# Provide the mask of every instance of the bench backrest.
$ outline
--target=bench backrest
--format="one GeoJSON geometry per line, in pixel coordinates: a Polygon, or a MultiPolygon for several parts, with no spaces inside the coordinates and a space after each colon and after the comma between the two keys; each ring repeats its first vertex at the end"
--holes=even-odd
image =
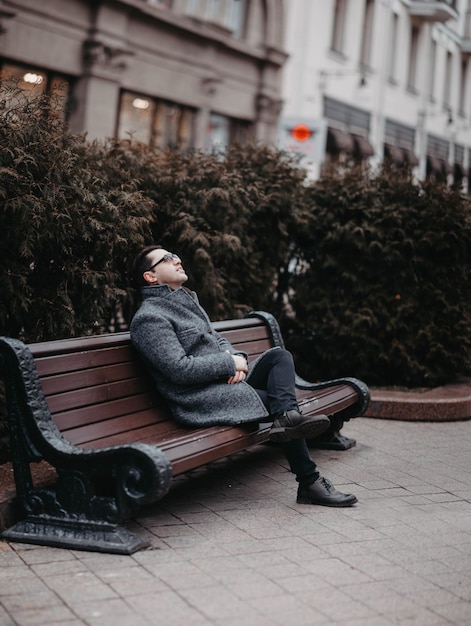
{"type": "MultiPolygon", "coordinates": [[[[29,344],[52,417],[60,430],[69,441],[82,447],[95,448],[134,442],[156,443],[164,449],[179,437],[192,436],[195,431],[177,424],[172,417],[164,401],[156,391],[154,383],[131,343],[128,332],[113,334],[29,344]]],[[[236,347],[248,353],[252,360],[273,345],[269,330],[263,321],[257,318],[249,318],[214,323],[215,328],[236,347]]]]}
{"type": "MultiPolygon", "coordinates": [[[[153,381],[131,343],[128,332],[37,343],[29,345],[52,418],[65,437],[75,445],[86,448],[100,448],[139,442],[153,444],[162,449],[171,463],[174,474],[181,473],[246,448],[268,438],[269,425],[246,425],[242,427],[221,426],[201,429],[193,429],[178,424],[173,418],[164,400],[157,392],[153,381]]],[[[297,399],[304,414],[322,413],[339,418],[360,414],[367,405],[367,393],[357,379],[341,379],[314,384],[298,379],[297,399]]],[[[268,315],[255,313],[253,317],[214,323],[217,331],[228,339],[233,346],[248,353],[251,361],[270,348],[284,343],[274,318],[268,315]]]]}

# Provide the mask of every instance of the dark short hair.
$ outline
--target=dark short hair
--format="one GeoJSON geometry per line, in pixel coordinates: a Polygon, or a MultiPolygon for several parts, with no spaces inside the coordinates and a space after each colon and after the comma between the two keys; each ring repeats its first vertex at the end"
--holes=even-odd
{"type": "Polygon", "coordinates": [[[159,249],[163,249],[163,246],[153,244],[155,245],[150,245],[143,248],[139,252],[135,257],[133,262],[131,271],[133,282],[135,287],[139,287],[143,286],[147,284],[142,274],[149,269],[149,262],[148,255],[154,250],[159,249]]]}

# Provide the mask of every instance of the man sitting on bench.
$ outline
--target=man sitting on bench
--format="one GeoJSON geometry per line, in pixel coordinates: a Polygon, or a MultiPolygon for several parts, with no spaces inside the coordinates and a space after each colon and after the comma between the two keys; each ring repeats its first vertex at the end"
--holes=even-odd
{"type": "Polygon", "coordinates": [[[217,425],[235,425],[251,422],[272,422],[269,439],[280,444],[299,484],[297,496],[298,503],[343,507],[350,506],[358,501],[354,495],[341,493],[327,480],[320,475],[310,454],[305,439],[318,436],[330,426],[330,420],[326,415],[306,416],[300,413],[295,394],[295,370],[291,353],[281,348],[269,349],[249,366],[245,354],[235,350],[228,341],[215,331],[205,311],[199,304],[196,294],[182,286],[189,279],[178,256],[157,245],[152,245],[141,250],[134,260],[133,273],[136,286],[140,288],[142,302],[130,325],[131,340],[146,362],[160,392],[167,401],[175,419],[184,424],[196,427],[205,427],[217,425]]]}

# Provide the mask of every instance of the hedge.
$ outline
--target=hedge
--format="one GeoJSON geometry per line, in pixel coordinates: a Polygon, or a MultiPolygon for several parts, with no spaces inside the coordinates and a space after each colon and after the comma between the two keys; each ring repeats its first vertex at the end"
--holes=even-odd
{"type": "Polygon", "coordinates": [[[386,166],[376,175],[356,167],[345,173],[327,176],[310,187],[307,193],[311,216],[308,227],[296,234],[296,249],[299,271],[293,274],[291,284],[294,294],[291,303],[297,317],[287,324],[292,346],[304,368],[310,371],[320,371],[327,377],[355,373],[374,385],[433,386],[453,381],[470,373],[471,339],[471,217],[469,200],[456,189],[440,184],[414,182],[409,172],[386,166]]]}

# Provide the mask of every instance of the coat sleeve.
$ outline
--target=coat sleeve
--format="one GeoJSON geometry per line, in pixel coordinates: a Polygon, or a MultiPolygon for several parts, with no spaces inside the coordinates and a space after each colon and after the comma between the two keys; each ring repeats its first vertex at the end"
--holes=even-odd
{"type": "Polygon", "coordinates": [[[242,355],[248,362],[248,355],[246,352],[235,349],[228,340],[215,331],[213,331],[217,339],[218,343],[222,350],[228,350],[230,354],[237,355],[242,355]]]}
{"type": "Polygon", "coordinates": [[[198,384],[227,378],[235,374],[235,365],[231,354],[225,351],[231,349],[231,345],[227,341],[227,347],[216,338],[220,348],[204,350],[204,341],[215,341],[214,332],[210,338],[199,335],[182,334],[178,335],[171,323],[162,317],[148,316],[144,315],[134,319],[131,325],[131,338],[134,345],[147,361],[151,367],[155,368],[167,378],[178,384],[198,384]]]}

